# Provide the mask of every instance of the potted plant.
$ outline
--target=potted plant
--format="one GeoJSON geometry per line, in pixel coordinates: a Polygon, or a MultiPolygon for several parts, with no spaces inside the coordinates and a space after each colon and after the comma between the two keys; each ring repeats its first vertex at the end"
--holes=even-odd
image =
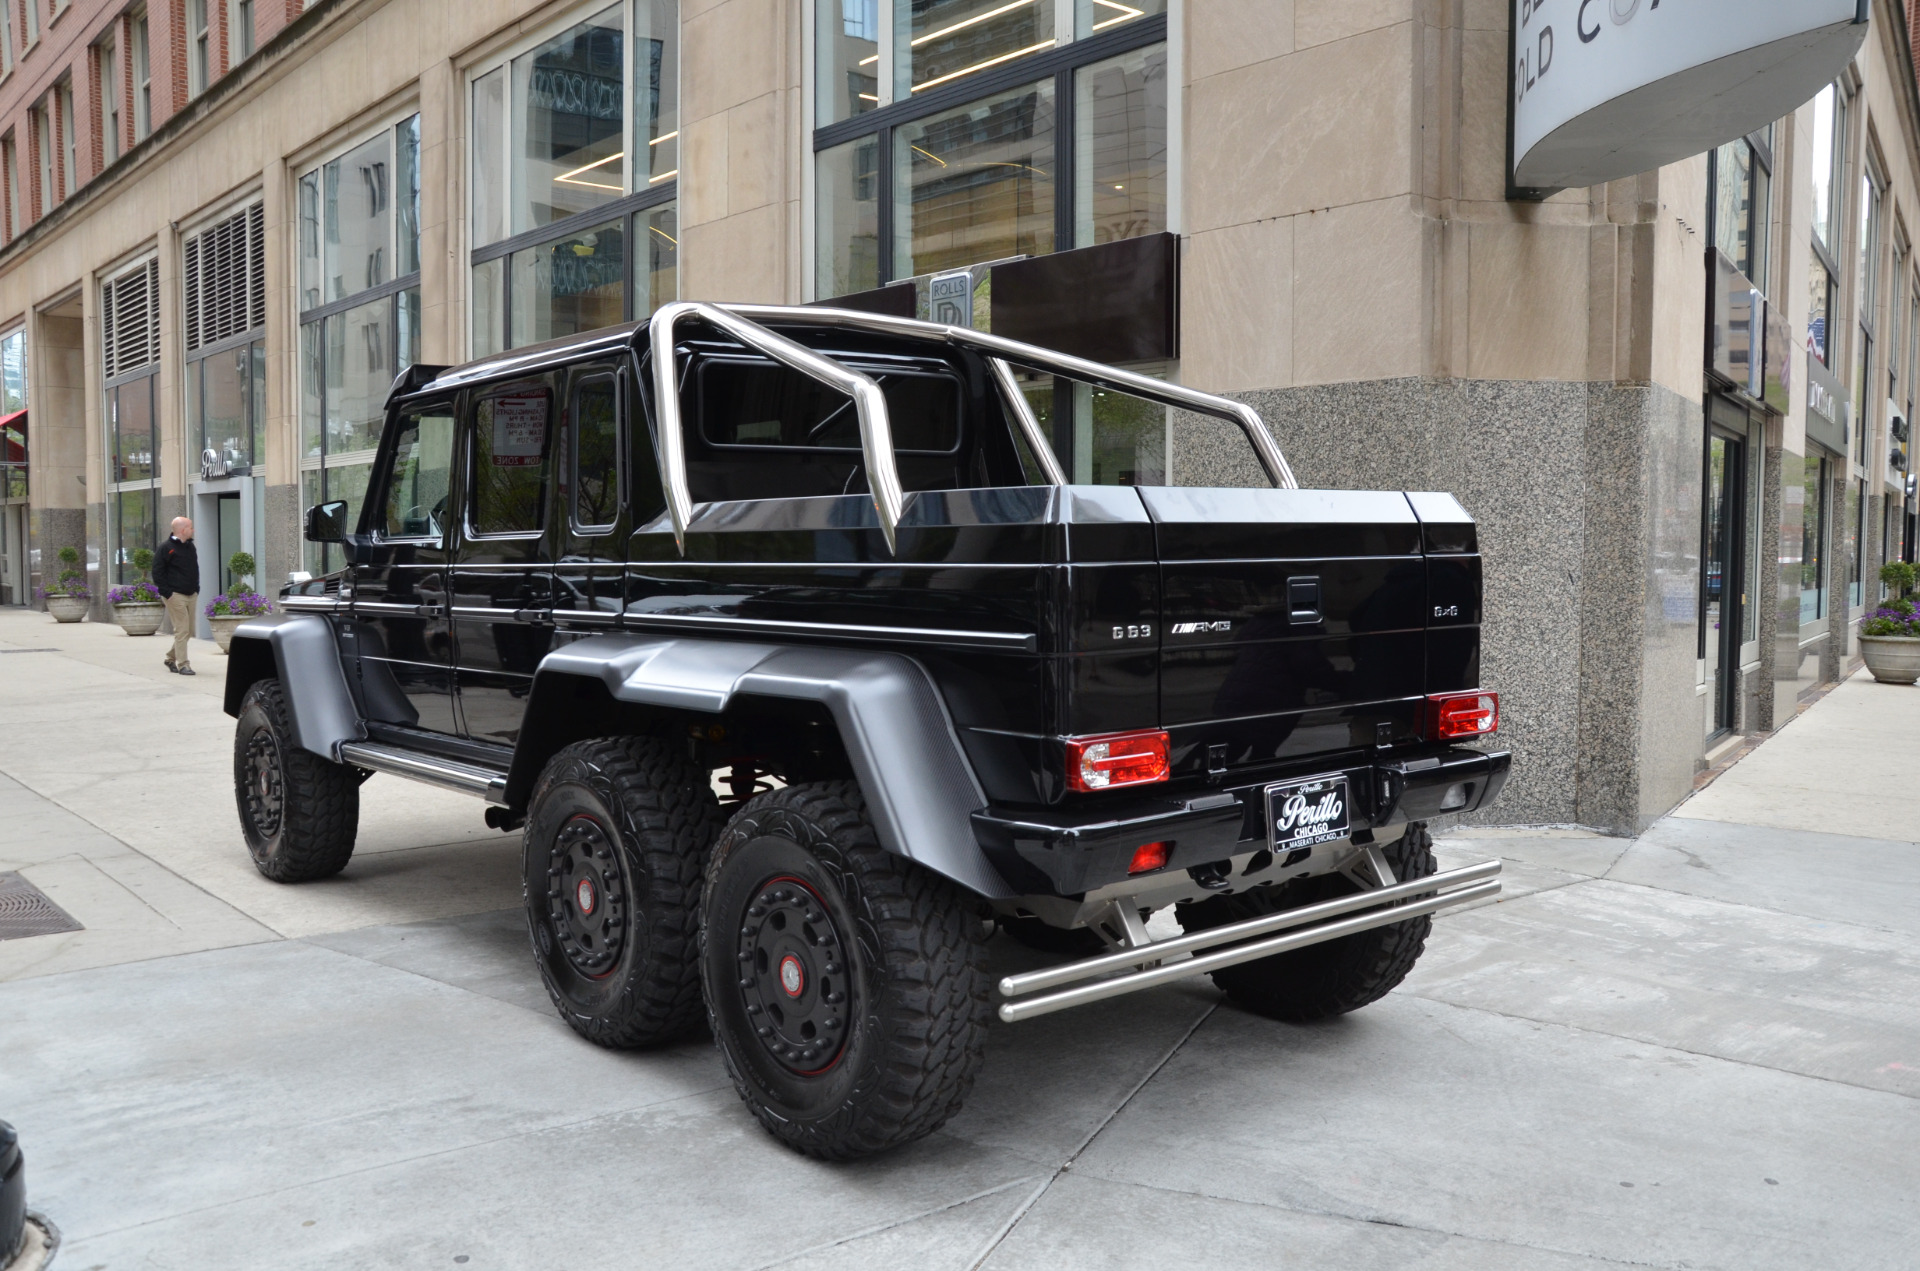
{"type": "Polygon", "coordinates": [[[61,566],[56,582],[41,589],[39,594],[46,603],[48,612],[60,623],[75,623],[84,619],[89,609],[91,597],[84,572],[79,568],[80,551],[69,544],[60,548],[57,555],[61,566]]]}
{"type": "Polygon", "coordinates": [[[1916,582],[1916,567],[1909,562],[1890,562],[1881,568],[1880,579],[1896,594],[1862,623],[1859,641],[1863,660],[1877,682],[1910,686],[1920,679],[1920,614],[1909,594],[1916,582]]]}
{"type": "Polygon", "coordinates": [[[130,636],[151,636],[159,629],[164,615],[164,603],[150,577],[154,554],[150,549],[138,548],[131,555],[131,562],[140,576],[135,583],[110,589],[108,600],[112,607],[115,622],[130,636]]]}
{"type": "MultiPolygon", "coordinates": [[[[228,593],[216,596],[205,608],[214,639],[223,655],[228,652],[233,632],[242,622],[274,612],[273,607],[266,598],[245,587],[236,586],[228,593]]],[[[228,563],[229,570],[239,579],[249,579],[254,567],[253,558],[244,552],[234,553],[228,563]]]]}

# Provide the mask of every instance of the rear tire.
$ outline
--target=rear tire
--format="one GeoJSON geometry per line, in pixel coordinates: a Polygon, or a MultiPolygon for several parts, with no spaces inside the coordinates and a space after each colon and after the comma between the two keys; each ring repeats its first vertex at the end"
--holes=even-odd
{"type": "Polygon", "coordinates": [[[256,680],[244,696],[236,729],[234,763],[236,803],[243,834],[256,867],[267,878],[285,884],[332,877],[347,866],[354,849],[357,830],[359,778],[354,768],[329,761],[299,746],[283,688],[277,678],[256,680]]]}
{"type": "Polygon", "coordinates": [[[562,750],[549,761],[534,788],[523,838],[523,895],[536,962],[555,1008],[576,1032],[598,1045],[626,1050],[676,1041],[695,1029],[702,1018],[696,947],[700,878],[706,855],[720,826],[718,806],[706,774],[667,742],[650,737],[583,741],[562,750]]]}
{"type": "MultiPolygon", "coordinates": [[[[1424,916],[1211,972],[1215,984],[1236,1004],[1261,1015],[1289,1022],[1309,1022],[1347,1013],[1375,1001],[1398,985],[1417,962],[1431,928],[1431,915],[1424,916]]],[[[1342,874],[1329,874],[1300,879],[1281,888],[1262,888],[1178,906],[1176,912],[1184,930],[1190,933],[1361,892],[1361,888],[1342,874]]],[[[1399,881],[1410,881],[1436,872],[1431,838],[1425,823],[1413,823],[1400,839],[1381,848],[1399,881]]]]}
{"type": "Polygon", "coordinates": [[[880,848],[855,784],[842,782],[795,786],[753,798],[733,817],[711,856],[703,904],[701,965],[713,1034],[737,1090],[762,1125],[788,1146],[817,1159],[843,1160],[877,1153],[930,1134],[960,1108],[983,1062],[989,1009],[983,925],[969,896],[949,881],[880,848]]]}

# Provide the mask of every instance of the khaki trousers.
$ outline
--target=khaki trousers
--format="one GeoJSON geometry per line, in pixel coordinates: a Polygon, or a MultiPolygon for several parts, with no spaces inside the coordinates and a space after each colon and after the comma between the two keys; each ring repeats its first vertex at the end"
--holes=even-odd
{"type": "Polygon", "coordinates": [[[181,668],[189,666],[188,640],[194,628],[197,593],[185,594],[177,592],[165,598],[165,607],[173,627],[173,644],[166,661],[181,668]]]}

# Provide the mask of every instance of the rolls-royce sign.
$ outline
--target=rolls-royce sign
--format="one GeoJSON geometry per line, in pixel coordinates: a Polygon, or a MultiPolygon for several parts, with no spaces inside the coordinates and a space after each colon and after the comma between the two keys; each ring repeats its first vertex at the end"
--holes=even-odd
{"type": "Polygon", "coordinates": [[[1659,167],[1741,136],[1791,112],[1838,75],[1864,41],[1870,0],[1513,0],[1511,80],[1512,181],[1517,193],[1587,186],[1659,167]]]}

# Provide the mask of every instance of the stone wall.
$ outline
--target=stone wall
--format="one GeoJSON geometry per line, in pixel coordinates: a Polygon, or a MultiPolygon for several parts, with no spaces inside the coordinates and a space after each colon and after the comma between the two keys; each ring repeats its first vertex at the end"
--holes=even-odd
{"type": "MultiPolygon", "coordinates": [[[[1503,695],[1502,743],[1516,753],[1513,774],[1499,802],[1477,819],[1489,822],[1576,823],[1632,833],[1689,793],[1701,739],[1702,706],[1696,694],[1699,503],[1702,417],[1699,405],[1661,387],[1524,381],[1398,379],[1237,393],[1265,417],[1305,488],[1440,489],[1454,493],[1478,520],[1486,569],[1483,681],[1503,695]]],[[[1173,464],[1176,483],[1264,484],[1243,439],[1210,421],[1180,417],[1175,426],[1173,464]]]]}

